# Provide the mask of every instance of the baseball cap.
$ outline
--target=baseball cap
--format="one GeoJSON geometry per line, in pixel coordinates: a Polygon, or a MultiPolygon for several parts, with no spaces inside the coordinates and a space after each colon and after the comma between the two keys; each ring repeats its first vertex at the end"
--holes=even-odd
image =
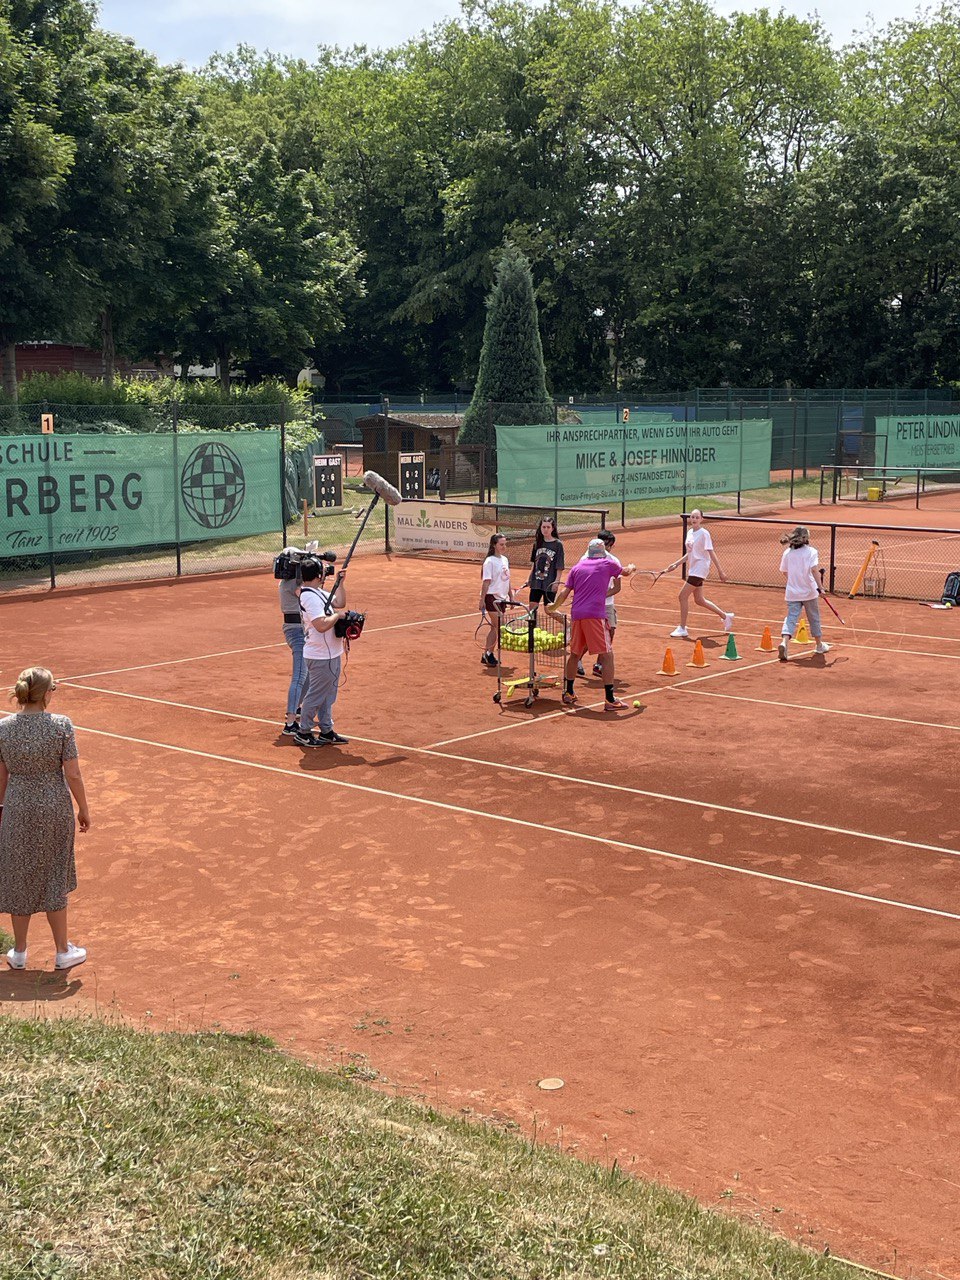
{"type": "Polygon", "coordinates": [[[603,541],[599,538],[595,538],[590,540],[587,547],[587,554],[588,558],[600,558],[605,556],[606,547],[603,541]]]}

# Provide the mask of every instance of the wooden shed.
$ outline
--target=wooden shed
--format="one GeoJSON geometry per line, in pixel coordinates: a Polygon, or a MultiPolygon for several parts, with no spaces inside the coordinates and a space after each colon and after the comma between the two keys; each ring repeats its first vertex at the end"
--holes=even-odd
{"type": "Polygon", "coordinates": [[[411,452],[425,453],[427,470],[454,452],[461,421],[460,415],[418,414],[414,413],[403,417],[379,414],[356,419],[356,425],[362,434],[364,470],[374,470],[396,486],[399,478],[399,454],[411,452]]]}

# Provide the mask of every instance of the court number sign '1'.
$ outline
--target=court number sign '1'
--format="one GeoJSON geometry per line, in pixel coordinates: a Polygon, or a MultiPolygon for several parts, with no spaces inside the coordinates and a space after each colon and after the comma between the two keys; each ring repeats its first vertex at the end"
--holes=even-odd
{"type": "Polygon", "coordinates": [[[399,458],[399,490],[404,501],[422,501],[425,496],[425,455],[422,451],[415,453],[400,453],[399,458]]]}
{"type": "Polygon", "coordinates": [[[314,505],[316,509],[337,509],[343,506],[343,458],[341,454],[333,455],[318,455],[314,457],[314,505]]]}

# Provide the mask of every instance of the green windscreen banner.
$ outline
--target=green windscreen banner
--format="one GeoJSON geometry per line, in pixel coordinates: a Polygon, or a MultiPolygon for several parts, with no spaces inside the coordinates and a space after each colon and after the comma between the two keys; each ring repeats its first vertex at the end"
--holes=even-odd
{"type": "Polygon", "coordinates": [[[92,434],[28,436],[0,436],[0,556],[21,556],[112,547],[130,548],[238,537],[280,530],[280,436],[274,429],[247,432],[215,432],[121,436],[92,434]]]}
{"type": "Polygon", "coordinates": [[[953,467],[960,463],[960,416],[920,416],[878,417],[876,421],[876,465],[901,468],[953,467]]]}
{"type": "Polygon", "coordinates": [[[504,504],[528,506],[577,506],[663,497],[734,492],[742,489],[766,487],[770,480],[772,422],[769,418],[743,421],[695,422],[658,421],[564,426],[497,426],[497,498],[504,504]]]}

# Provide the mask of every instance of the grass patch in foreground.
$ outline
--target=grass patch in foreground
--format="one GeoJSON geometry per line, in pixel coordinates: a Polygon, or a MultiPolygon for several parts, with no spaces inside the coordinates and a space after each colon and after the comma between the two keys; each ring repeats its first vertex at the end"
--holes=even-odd
{"type": "Polygon", "coordinates": [[[702,1208],[689,1198],[491,1129],[444,1118],[309,1067],[274,1050],[263,1037],[152,1035],[86,1018],[43,1022],[0,1018],[0,1276],[117,1278],[262,1277],[267,1280],[402,1277],[472,1278],[629,1277],[639,1280],[767,1280],[853,1280],[851,1269],[702,1208]]]}

